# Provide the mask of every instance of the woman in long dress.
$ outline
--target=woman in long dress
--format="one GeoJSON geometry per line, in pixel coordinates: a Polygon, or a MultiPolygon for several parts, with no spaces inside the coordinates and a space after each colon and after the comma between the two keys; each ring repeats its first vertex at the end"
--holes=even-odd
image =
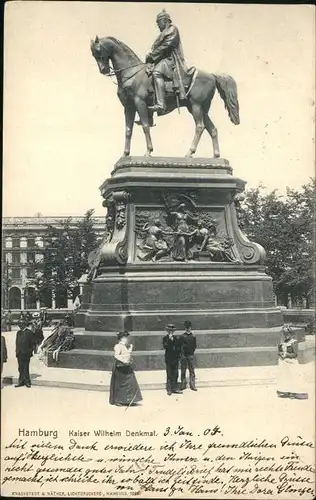
{"type": "Polygon", "coordinates": [[[110,385],[110,393],[109,402],[111,405],[124,406],[131,406],[136,404],[143,399],[131,364],[131,353],[133,348],[132,344],[128,345],[128,338],[129,334],[126,332],[121,332],[117,335],[118,341],[114,348],[114,362],[110,385]]]}
{"type": "Polygon", "coordinates": [[[305,392],[304,385],[304,377],[297,358],[298,356],[298,349],[297,340],[293,338],[291,326],[286,325],[283,328],[283,338],[278,347],[279,360],[278,361],[279,368],[278,385],[277,395],[282,398],[301,399],[307,399],[309,395],[305,392]]]}

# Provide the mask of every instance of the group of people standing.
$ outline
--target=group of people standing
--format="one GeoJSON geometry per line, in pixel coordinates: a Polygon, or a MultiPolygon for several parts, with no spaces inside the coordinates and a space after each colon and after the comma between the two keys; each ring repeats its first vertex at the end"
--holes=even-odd
{"type": "MultiPolygon", "coordinates": [[[[191,390],[196,391],[195,380],[194,355],[197,345],[195,336],[192,331],[192,325],[190,321],[185,321],[184,326],[185,332],[181,335],[175,335],[176,327],[172,324],[165,325],[166,334],[163,338],[162,344],[165,351],[166,377],[167,375],[166,388],[168,395],[177,394],[182,394],[187,386],[186,373],[189,369],[189,386],[191,390]],[[181,368],[181,383],[178,382],[179,370],[179,364],[181,368]]],[[[122,406],[133,406],[140,402],[143,398],[134,372],[132,366],[132,356],[133,346],[129,341],[130,336],[128,332],[121,332],[117,334],[118,342],[114,348],[114,361],[110,385],[110,394],[109,401],[111,405],[122,406]]]]}
{"type": "MultiPolygon", "coordinates": [[[[60,352],[72,349],[74,345],[73,318],[68,314],[55,326],[50,335],[44,339],[43,329],[48,319],[38,311],[32,314],[23,310],[18,321],[19,330],[17,331],[15,347],[19,373],[19,378],[16,387],[31,387],[29,368],[31,357],[37,353],[41,359],[49,350],[57,364],[60,352]]],[[[172,323],[165,326],[166,334],[162,340],[166,370],[166,390],[168,395],[181,394],[187,387],[187,369],[189,373],[189,386],[192,391],[197,391],[195,383],[195,362],[194,357],[197,345],[196,336],[192,333],[192,321],[184,321],[184,333],[176,335],[176,328],[172,323]],[[179,383],[179,367],[181,376],[179,383]]],[[[142,395],[132,367],[132,358],[133,346],[129,341],[130,336],[128,332],[121,332],[117,335],[118,341],[114,348],[114,359],[110,387],[110,404],[120,406],[134,406],[142,400],[142,395]]],[[[278,366],[277,394],[279,398],[307,399],[308,395],[305,390],[298,358],[298,343],[289,325],[283,325],[282,330],[283,337],[278,346],[278,366]]],[[[7,349],[4,335],[1,335],[1,375],[2,373],[3,365],[7,360],[7,349]]]]}
{"type": "Polygon", "coordinates": [[[186,374],[187,368],[189,372],[189,386],[192,391],[197,391],[195,384],[194,354],[197,346],[196,337],[192,331],[192,325],[191,321],[185,321],[184,326],[185,332],[181,335],[175,335],[176,327],[172,324],[165,325],[167,334],[163,337],[163,347],[165,351],[165,358],[167,378],[166,388],[168,396],[174,394],[172,393],[180,394],[187,388],[186,374]],[[181,380],[180,384],[178,383],[179,369],[179,364],[181,369],[181,380]]]}
{"type": "MultiPolygon", "coordinates": [[[[168,395],[183,393],[187,386],[186,373],[189,369],[189,386],[191,390],[196,391],[195,379],[194,356],[197,345],[196,338],[192,331],[192,325],[190,321],[184,321],[184,333],[180,335],[175,335],[176,327],[172,324],[166,324],[166,333],[162,342],[165,353],[166,377],[166,389],[168,395]],[[179,383],[179,366],[180,368],[181,378],[179,383]]],[[[120,406],[130,406],[135,405],[143,399],[132,366],[132,357],[133,345],[129,343],[129,332],[119,332],[118,341],[114,349],[114,362],[111,379],[110,390],[110,404],[120,406]]],[[[303,379],[298,359],[298,342],[294,337],[292,328],[285,324],[282,328],[282,338],[278,346],[278,363],[277,394],[279,398],[302,399],[307,399],[309,395],[305,392],[303,379]]]]}

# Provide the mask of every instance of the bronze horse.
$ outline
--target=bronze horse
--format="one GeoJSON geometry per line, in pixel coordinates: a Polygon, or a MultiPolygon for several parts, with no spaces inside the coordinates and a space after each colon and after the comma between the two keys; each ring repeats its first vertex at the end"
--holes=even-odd
{"type": "MultiPolygon", "coordinates": [[[[125,116],[125,141],[124,156],[128,156],[130,152],[131,139],[136,112],[137,112],[145,135],[147,148],[145,156],[150,156],[153,150],[150,129],[152,122],[152,117],[148,109],[148,105],[152,104],[153,90],[151,78],[146,71],[147,67],[130,48],[120,41],[112,37],[100,38],[96,37],[91,43],[91,50],[101,73],[109,76],[116,75],[118,87],[117,94],[124,108],[125,116]],[[112,68],[109,63],[111,60],[112,68]]],[[[235,80],[230,75],[219,75],[197,70],[187,93],[187,98],[186,102],[180,102],[180,106],[185,106],[192,115],[195,122],[195,135],[189,151],[186,156],[190,157],[195,153],[203,131],[206,129],[212,139],[214,157],[220,157],[217,129],[208,115],[209,110],[216,88],[225,104],[230,120],[236,125],[240,123],[239,116],[239,106],[237,94],[237,86],[235,80]]],[[[171,103],[169,98],[168,110],[171,111],[177,107],[176,96],[171,103]]]]}

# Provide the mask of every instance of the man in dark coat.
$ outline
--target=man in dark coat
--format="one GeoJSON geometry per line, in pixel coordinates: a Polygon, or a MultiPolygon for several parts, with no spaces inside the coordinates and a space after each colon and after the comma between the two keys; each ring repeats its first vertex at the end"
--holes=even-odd
{"type": "Polygon", "coordinates": [[[25,386],[29,388],[31,387],[31,383],[30,379],[29,368],[30,360],[32,356],[35,345],[35,341],[34,334],[29,327],[29,321],[25,317],[20,323],[20,329],[16,335],[16,356],[18,361],[19,379],[18,383],[15,387],[25,386]]]}
{"type": "Polygon", "coordinates": [[[197,344],[195,335],[192,332],[192,325],[191,321],[185,321],[184,324],[185,330],[184,334],[180,337],[181,343],[181,387],[180,385],[181,390],[186,389],[186,370],[188,367],[189,373],[189,378],[190,390],[197,391],[195,384],[194,356],[197,344]]]}
{"type": "Polygon", "coordinates": [[[20,313],[20,315],[18,321],[18,325],[21,329],[25,322],[29,322],[27,323],[30,324],[32,319],[32,316],[30,312],[25,310],[22,310],[20,313]]]}
{"type": "MultiPolygon", "coordinates": [[[[180,99],[185,99],[186,96],[183,79],[188,70],[184,58],[179,31],[172,23],[170,15],[164,10],[157,15],[157,22],[160,32],[160,34],[154,43],[149,54],[146,57],[146,63],[150,64],[152,69],[152,73],[154,80],[157,102],[151,109],[163,115],[166,109],[165,90],[165,86],[164,79],[173,80],[177,90],[180,99]]],[[[151,72],[150,66],[147,72],[151,72]]]]}
{"type": "Polygon", "coordinates": [[[175,329],[174,325],[168,324],[166,327],[167,334],[163,337],[163,347],[165,350],[165,358],[167,377],[167,385],[166,383],[167,394],[170,395],[173,393],[182,394],[182,392],[178,390],[178,378],[179,362],[181,351],[181,345],[180,340],[178,336],[174,335],[175,329]]]}

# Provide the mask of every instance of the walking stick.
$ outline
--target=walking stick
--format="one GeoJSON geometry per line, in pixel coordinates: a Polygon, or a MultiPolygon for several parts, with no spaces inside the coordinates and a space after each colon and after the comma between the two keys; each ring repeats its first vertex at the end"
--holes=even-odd
{"type": "Polygon", "coordinates": [[[125,411],[131,406],[135,399],[138,391],[137,389],[131,401],[127,407],[126,406],[125,411]]]}
{"type": "Polygon", "coordinates": [[[180,105],[179,100],[179,96],[176,92],[176,100],[178,112],[179,115],[180,113],[180,105]]]}

